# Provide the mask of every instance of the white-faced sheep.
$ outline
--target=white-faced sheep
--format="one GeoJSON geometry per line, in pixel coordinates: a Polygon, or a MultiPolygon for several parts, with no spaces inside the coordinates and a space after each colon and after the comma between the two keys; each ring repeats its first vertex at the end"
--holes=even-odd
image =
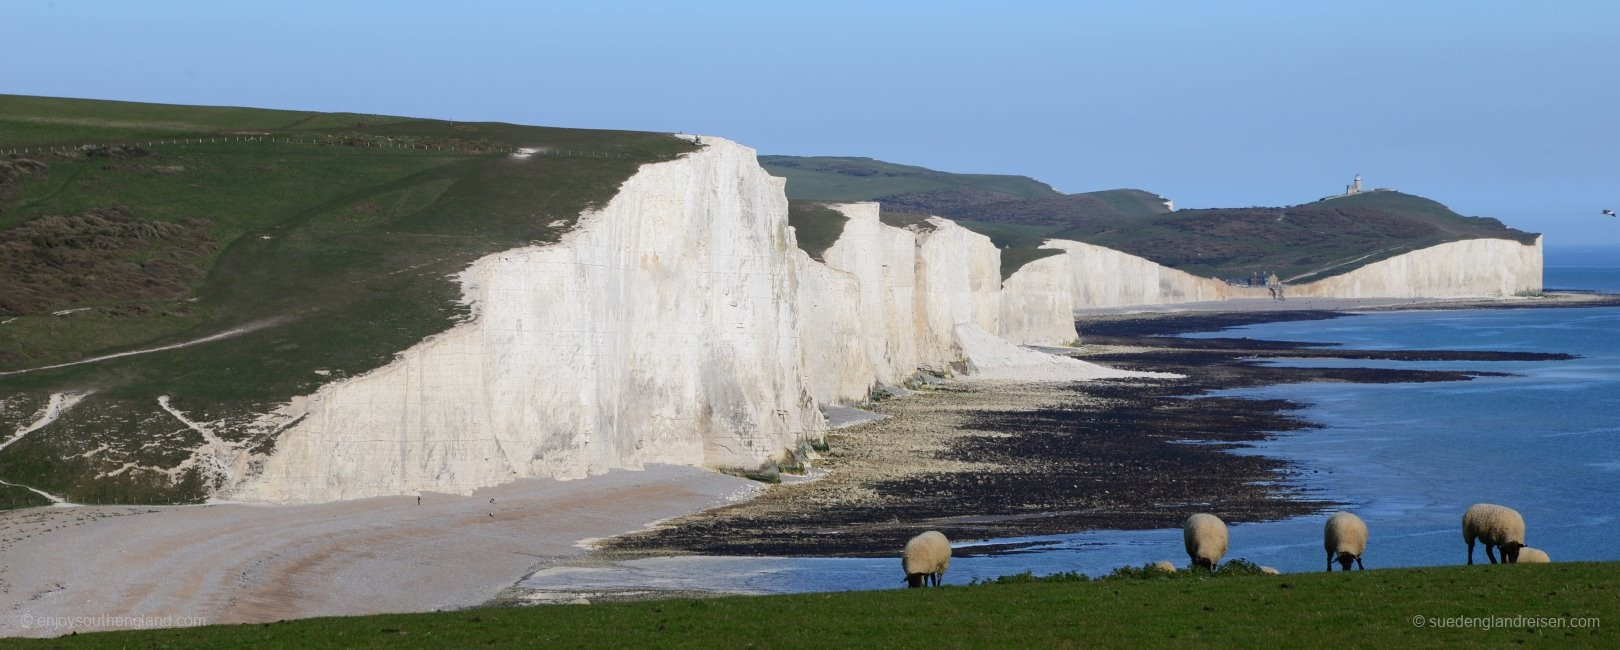
{"type": "Polygon", "coordinates": [[[1524,547],[1519,550],[1517,562],[1521,564],[1532,563],[1550,563],[1551,561],[1547,553],[1541,550],[1529,547],[1524,547]]]}
{"type": "Polygon", "coordinates": [[[914,537],[905,545],[902,555],[902,563],[908,588],[923,587],[931,581],[933,586],[939,586],[941,580],[950,563],[951,553],[950,541],[939,531],[927,531],[914,537]]]}
{"type": "Polygon", "coordinates": [[[1212,514],[1199,513],[1191,516],[1186,520],[1184,527],[1184,540],[1185,548],[1194,566],[1201,567],[1213,571],[1227,551],[1228,545],[1228,534],[1224,522],[1212,514]]]}
{"type": "Polygon", "coordinates": [[[1352,563],[1364,570],[1361,560],[1368,542],[1368,530],[1365,523],[1356,515],[1346,512],[1339,512],[1329,517],[1324,528],[1324,545],[1327,555],[1327,569],[1330,573],[1336,559],[1345,571],[1350,570],[1352,563]]]}
{"type": "Polygon", "coordinates": [[[1468,548],[1468,564],[1473,564],[1473,555],[1476,539],[1484,544],[1486,554],[1491,563],[1498,563],[1492,551],[1493,547],[1500,549],[1503,563],[1517,563],[1520,551],[1525,545],[1525,524],[1521,515],[1511,508],[1493,504],[1474,504],[1465,511],[1462,521],[1463,536],[1468,548]]]}
{"type": "Polygon", "coordinates": [[[1151,567],[1162,572],[1173,573],[1177,572],[1177,568],[1174,564],[1167,560],[1161,560],[1151,565],[1151,567]]]}

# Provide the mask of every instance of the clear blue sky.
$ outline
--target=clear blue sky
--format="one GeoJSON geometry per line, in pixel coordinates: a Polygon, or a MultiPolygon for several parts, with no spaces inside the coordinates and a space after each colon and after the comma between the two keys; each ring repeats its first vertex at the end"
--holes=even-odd
{"type": "Polygon", "coordinates": [[[1599,216],[1600,208],[1620,208],[1620,1],[1318,2],[728,2],[389,2],[97,2],[18,0],[0,5],[0,39],[7,51],[0,92],[177,103],[347,111],[563,126],[699,132],[730,137],[766,153],[865,156],[952,171],[1025,174],[1070,192],[1131,186],[1156,191],[1188,207],[1292,204],[1336,192],[1359,172],[1370,186],[1387,186],[1437,199],[1465,214],[1495,216],[1516,227],[1547,233],[1549,245],[1620,244],[1620,221],[1599,216]]]}

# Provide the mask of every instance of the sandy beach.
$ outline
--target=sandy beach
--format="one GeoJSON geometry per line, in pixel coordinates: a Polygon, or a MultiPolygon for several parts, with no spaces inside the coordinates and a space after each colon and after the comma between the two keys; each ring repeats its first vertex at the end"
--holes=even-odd
{"type": "Polygon", "coordinates": [[[669,517],[748,498],[760,484],[691,467],[651,466],[645,471],[619,471],[575,481],[524,480],[462,496],[439,494],[391,497],[296,506],[229,504],[170,507],[56,507],[0,512],[0,636],[55,636],[77,631],[163,625],[269,622],[300,617],[422,611],[467,607],[487,602],[523,575],[585,554],[579,541],[628,532],[669,517]]]}

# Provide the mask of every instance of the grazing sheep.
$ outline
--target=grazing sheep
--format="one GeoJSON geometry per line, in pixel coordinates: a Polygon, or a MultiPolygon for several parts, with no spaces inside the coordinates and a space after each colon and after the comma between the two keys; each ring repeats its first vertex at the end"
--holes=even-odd
{"type": "Polygon", "coordinates": [[[1224,522],[1212,514],[1199,513],[1191,516],[1186,520],[1184,527],[1184,544],[1193,566],[1204,567],[1213,572],[1226,552],[1228,547],[1228,534],[1224,522]]]}
{"type": "Polygon", "coordinates": [[[1525,523],[1520,513],[1508,507],[1492,504],[1474,504],[1467,509],[1462,520],[1463,536],[1468,547],[1468,564],[1473,564],[1473,552],[1476,539],[1483,542],[1487,556],[1494,565],[1498,560],[1492,552],[1493,547],[1500,548],[1503,563],[1516,563],[1520,552],[1525,545],[1525,523]]]}
{"type": "Polygon", "coordinates": [[[1550,558],[1547,553],[1541,550],[1529,547],[1524,547],[1519,550],[1517,563],[1523,564],[1528,563],[1550,563],[1550,558]]]}
{"type": "Polygon", "coordinates": [[[1324,545],[1327,555],[1327,569],[1330,573],[1336,559],[1345,571],[1350,570],[1352,563],[1364,571],[1361,558],[1366,549],[1368,538],[1368,530],[1364,522],[1356,515],[1346,512],[1338,512],[1329,517],[1324,528],[1324,545]]]}
{"type": "Polygon", "coordinates": [[[1278,569],[1268,566],[1263,565],[1258,567],[1261,574],[1268,575],[1280,575],[1280,571],[1278,569]]]}
{"type": "Polygon", "coordinates": [[[939,531],[927,531],[916,536],[907,543],[902,554],[902,562],[908,587],[913,588],[925,586],[931,580],[933,586],[939,586],[941,580],[950,563],[951,553],[950,541],[939,531]]]}
{"type": "Polygon", "coordinates": [[[1173,573],[1176,572],[1177,568],[1174,564],[1166,560],[1161,560],[1150,566],[1157,570],[1169,573],[1173,573]]]}

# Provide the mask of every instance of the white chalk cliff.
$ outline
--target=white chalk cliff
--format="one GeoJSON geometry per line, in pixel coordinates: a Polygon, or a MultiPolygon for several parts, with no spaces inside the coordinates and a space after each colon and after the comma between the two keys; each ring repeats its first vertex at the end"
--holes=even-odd
{"type": "MultiPolygon", "coordinates": [[[[1343,274],[1308,283],[1287,285],[1284,290],[1287,297],[1409,298],[1503,297],[1542,290],[1543,249],[1541,237],[1529,244],[1500,239],[1471,239],[1440,244],[1362,266],[1343,274]]],[[[1066,240],[1047,240],[1045,247],[1065,251],[1061,257],[1072,274],[1073,304],[1080,308],[1095,308],[1158,305],[1243,298],[1265,298],[1271,296],[1266,288],[1233,286],[1216,279],[1197,276],[1163,266],[1146,259],[1099,246],[1066,240]]]]}
{"type": "Polygon", "coordinates": [[[429,491],[465,492],[523,477],[572,478],[651,463],[754,467],[790,454],[825,429],[817,403],[864,402],[873,386],[902,384],[922,368],[944,373],[967,368],[998,378],[1028,371],[1040,379],[1073,380],[1130,374],[1019,348],[995,337],[1005,323],[1016,342],[1062,344],[1075,339],[1068,295],[1032,296],[1066,286],[1067,275],[1049,264],[1009,278],[1013,302],[1003,302],[999,252],[987,238],[937,218],[930,229],[906,230],[879,223],[876,203],[841,206],[849,219],[843,235],[818,263],[796,247],[781,180],[760,169],[752,149],[707,136],[702,149],[674,161],[643,166],[602,209],[588,213],[556,244],[511,250],[481,258],[460,276],[471,319],[403,352],[394,362],[367,374],[333,383],[282,408],[274,417],[289,424],[268,456],[254,459],[225,498],[279,502],[321,501],[429,491]]]}
{"type": "MultiPolygon", "coordinates": [[[[335,382],[283,406],[261,424],[283,430],[269,455],[234,458],[224,498],[276,502],[309,502],[433,491],[462,493],[524,477],[572,478],[650,463],[752,467],[784,458],[824,433],[819,405],[864,402],[874,388],[904,384],[920,371],[982,378],[1069,381],[1132,375],[1019,346],[1073,343],[1073,309],[1265,296],[1265,289],[1243,289],[1169,269],[1142,258],[1074,241],[1048,241],[1059,254],[1033,261],[1002,280],[999,249],[986,237],[939,218],[906,229],[883,224],[875,202],[835,206],[847,219],[842,234],[818,262],[799,249],[788,221],[783,180],[766,174],[749,148],[705,136],[702,149],[673,161],[644,165],[603,208],[581,215],[574,229],[554,244],[511,250],[481,258],[459,276],[470,319],[401,353],[394,362],[363,375],[335,382]]],[[[1540,288],[1541,245],[1472,239],[1409,253],[1313,284],[1289,287],[1289,295],[1380,296],[1504,295],[1540,288]]]]}

